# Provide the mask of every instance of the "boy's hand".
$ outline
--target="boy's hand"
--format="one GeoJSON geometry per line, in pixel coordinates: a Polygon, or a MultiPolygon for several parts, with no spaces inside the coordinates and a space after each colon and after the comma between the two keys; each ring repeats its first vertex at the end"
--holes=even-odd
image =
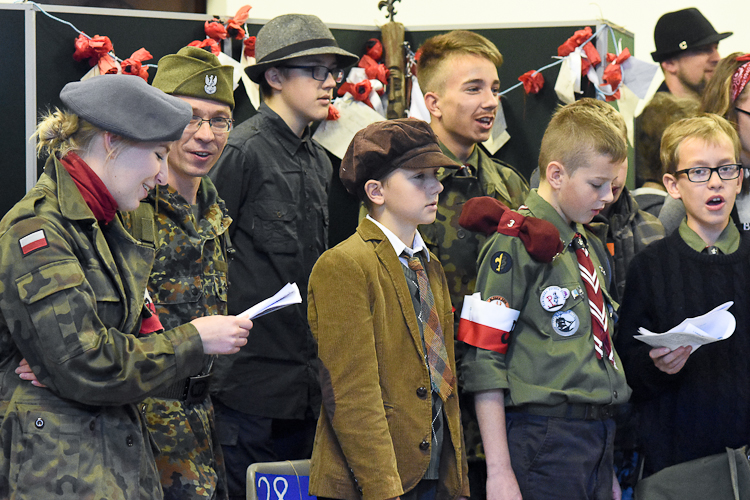
{"type": "Polygon", "coordinates": [[[612,497],[612,500],[621,500],[622,498],[622,492],[620,484],[614,471],[613,472],[612,497]]]}
{"type": "Polygon", "coordinates": [[[522,500],[521,493],[516,478],[511,469],[510,474],[498,474],[488,475],[486,486],[486,496],[487,500],[522,500]]]}
{"type": "Polygon", "coordinates": [[[38,381],[36,376],[31,369],[28,363],[25,359],[22,359],[15,371],[19,376],[22,380],[30,381],[34,386],[41,387],[47,387],[38,381]]]}
{"type": "Polygon", "coordinates": [[[678,373],[684,366],[692,350],[692,346],[683,346],[673,351],[666,347],[652,349],[649,354],[655,365],[659,370],[670,375],[678,373]]]}

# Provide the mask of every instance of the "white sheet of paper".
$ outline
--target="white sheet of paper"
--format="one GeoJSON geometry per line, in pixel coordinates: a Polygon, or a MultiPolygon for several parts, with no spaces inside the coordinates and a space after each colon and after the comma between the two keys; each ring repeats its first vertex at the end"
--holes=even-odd
{"type": "Polygon", "coordinates": [[[237,316],[245,316],[249,319],[254,319],[282,308],[294,304],[300,304],[302,300],[298,287],[296,283],[288,283],[273,296],[251,307],[237,316]]]}
{"type": "Polygon", "coordinates": [[[244,68],[241,63],[226,54],[222,52],[217,56],[222,65],[228,65],[233,67],[233,90],[236,89],[242,76],[244,73],[244,68]]]}
{"type": "Polygon", "coordinates": [[[631,56],[621,64],[623,79],[623,83],[627,85],[634,94],[640,99],[646,98],[649,88],[654,77],[659,69],[658,65],[637,59],[631,56]]]}
{"type": "Polygon", "coordinates": [[[683,346],[690,345],[694,351],[702,345],[728,338],[734,333],[736,326],[736,319],[728,310],[734,303],[729,301],[700,316],[686,319],[676,326],[664,333],[654,333],[642,327],[637,330],[642,334],[633,337],[655,347],[667,347],[673,350],[683,346]]]}
{"type": "Polygon", "coordinates": [[[241,78],[247,94],[250,101],[256,110],[259,109],[260,103],[260,98],[259,85],[251,81],[243,69],[249,66],[253,65],[257,62],[253,56],[249,58],[245,56],[243,51],[241,58],[241,63],[242,69],[241,74],[241,78]]]}
{"type": "Polygon", "coordinates": [[[502,105],[502,99],[499,99],[499,102],[496,115],[491,132],[490,136],[487,141],[484,141],[483,144],[490,154],[493,155],[511,138],[507,130],[507,124],[502,105]]]}
{"type": "Polygon", "coordinates": [[[560,66],[558,77],[556,81],[554,89],[559,99],[565,104],[570,104],[575,101],[574,90],[574,82],[571,73],[569,58],[566,56],[560,66]]]}
{"type": "Polygon", "coordinates": [[[419,86],[418,81],[416,76],[412,76],[412,85],[410,109],[407,116],[417,118],[430,123],[431,119],[431,116],[425,105],[424,96],[419,86]]]}
{"type": "Polygon", "coordinates": [[[628,141],[632,146],[634,143],[634,129],[635,109],[637,108],[639,101],[639,97],[627,86],[623,83],[620,87],[620,98],[617,102],[618,108],[625,121],[627,127],[628,141]]]}
{"type": "Polygon", "coordinates": [[[337,157],[342,159],[352,139],[357,132],[372,123],[385,120],[385,118],[368,106],[351,98],[338,98],[333,103],[340,113],[340,119],[333,121],[325,121],[320,124],[313,136],[314,140],[337,157]]]}

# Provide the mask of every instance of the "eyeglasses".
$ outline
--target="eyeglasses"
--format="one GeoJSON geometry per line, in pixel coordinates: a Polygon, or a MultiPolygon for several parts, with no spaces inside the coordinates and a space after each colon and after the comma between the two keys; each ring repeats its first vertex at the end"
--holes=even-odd
{"type": "Polygon", "coordinates": [[[735,107],[735,110],[741,113],[748,115],[750,115],[750,111],[745,110],[738,107],[735,107]]]}
{"type": "Polygon", "coordinates": [[[338,85],[343,79],[344,71],[336,68],[331,69],[325,66],[318,65],[314,66],[285,65],[284,68],[310,70],[313,79],[323,82],[327,80],[329,73],[333,78],[338,85]]]}
{"type": "Polygon", "coordinates": [[[204,119],[198,116],[192,116],[186,128],[187,131],[193,132],[197,132],[204,122],[208,123],[214,134],[222,134],[228,132],[231,128],[234,120],[222,117],[216,117],[208,119],[204,119]]]}
{"type": "Polygon", "coordinates": [[[722,180],[730,180],[738,178],[740,175],[742,165],[738,164],[729,164],[716,167],[697,167],[676,171],[674,175],[686,174],[690,182],[701,183],[709,181],[713,173],[715,171],[722,180]]]}

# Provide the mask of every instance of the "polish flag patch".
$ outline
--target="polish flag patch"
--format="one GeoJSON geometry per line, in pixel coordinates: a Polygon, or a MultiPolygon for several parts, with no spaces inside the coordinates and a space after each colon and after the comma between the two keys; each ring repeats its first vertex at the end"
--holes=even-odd
{"type": "Polygon", "coordinates": [[[481,301],[480,292],[473,295],[465,296],[459,324],[457,339],[473,346],[503,354],[507,352],[511,332],[521,312],[508,307],[501,303],[481,301]]]}
{"type": "Polygon", "coordinates": [[[44,230],[40,229],[19,239],[19,244],[23,255],[25,256],[35,251],[49,246],[44,230]]]}

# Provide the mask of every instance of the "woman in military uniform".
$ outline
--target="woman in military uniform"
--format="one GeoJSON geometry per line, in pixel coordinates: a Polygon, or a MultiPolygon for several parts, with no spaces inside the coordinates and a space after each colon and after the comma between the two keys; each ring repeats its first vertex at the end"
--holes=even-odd
{"type": "Polygon", "coordinates": [[[203,355],[235,353],[246,341],[251,321],[230,316],[205,317],[162,333],[158,318],[149,312],[145,290],[154,257],[154,246],[135,240],[123,229],[118,210],[134,210],[154,185],[167,183],[167,153],[192,116],[192,108],[180,99],[169,96],[133,76],[107,75],[66,85],[59,96],[69,110],[57,110],[45,117],[37,128],[38,150],[50,154],[38,184],[0,221],[0,410],[4,415],[0,432],[0,498],[59,498],[156,499],[163,498],[152,447],[138,403],[141,399],[202,370],[203,355]],[[38,381],[33,384],[20,379],[13,372],[23,357],[38,381]]]}

